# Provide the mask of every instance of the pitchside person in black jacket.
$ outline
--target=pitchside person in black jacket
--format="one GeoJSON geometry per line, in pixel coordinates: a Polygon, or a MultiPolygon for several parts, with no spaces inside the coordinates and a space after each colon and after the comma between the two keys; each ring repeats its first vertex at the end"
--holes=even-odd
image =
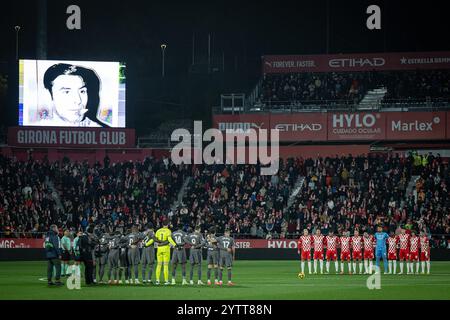
{"type": "Polygon", "coordinates": [[[45,245],[46,257],[48,261],[47,268],[48,285],[57,285],[59,286],[63,284],[60,280],[61,272],[61,260],[60,262],[61,257],[60,240],[58,234],[58,227],[55,225],[51,225],[45,239],[45,245]],[[53,272],[54,266],[56,270],[55,282],[52,281],[53,276],[53,272]]]}
{"type": "Polygon", "coordinates": [[[87,285],[91,285],[95,284],[93,277],[94,266],[93,253],[96,244],[94,240],[93,234],[93,227],[88,227],[87,232],[82,234],[79,240],[79,244],[81,261],[85,264],[85,281],[87,285]]]}

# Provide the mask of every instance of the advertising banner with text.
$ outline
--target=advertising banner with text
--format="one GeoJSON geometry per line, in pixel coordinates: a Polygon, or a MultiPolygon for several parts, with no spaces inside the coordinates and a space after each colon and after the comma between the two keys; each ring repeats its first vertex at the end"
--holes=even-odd
{"type": "Polygon", "coordinates": [[[448,125],[446,117],[446,112],[388,112],[386,118],[386,140],[411,140],[411,136],[418,140],[442,140],[446,139],[446,125],[448,125]]]}
{"type": "Polygon", "coordinates": [[[8,127],[8,145],[18,147],[65,147],[88,148],[135,148],[135,129],[99,128],[86,128],[52,127],[8,127]]]}
{"type": "Polygon", "coordinates": [[[271,55],[263,56],[262,63],[263,74],[276,73],[290,73],[313,72],[347,72],[362,71],[385,70],[404,70],[427,69],[450,69],[450,51],[443,51],[441,52],[410,52],[388,53],[347,54],[319,55],[271,55]]]}
{"type": "Polygon", "coordinates": [[[426,140],[444,140],[450,138],[450,112],[344,112],[339,113],[303,113],[281,114],[248,114],[236,116],[230,115],[217,115],[213,116],[214,127],[225,131],[229,129],[242,129],[245,133],[245,129],[254,128],[275,129],[279,130],[280,142],[324,141],[369,141],[426,140]]]}

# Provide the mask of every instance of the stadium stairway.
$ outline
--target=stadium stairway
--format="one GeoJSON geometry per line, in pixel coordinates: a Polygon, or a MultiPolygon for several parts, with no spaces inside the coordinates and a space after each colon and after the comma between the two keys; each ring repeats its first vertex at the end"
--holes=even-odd
{"type": "Polygon", "coordinates": [[[369,90],[360,102],[357,108],[359,110],[369,110],[378,109],[387,91],[388,90],[384,87],[380,88],[369,90]]]}
{"type": "Polygon", "coordinates": [[[303,176],[299,176],[296,182],[288,199],[288,201],[287,205],[284,210],[284,212],[287,212],[291,207],[295,201],[296,196],[297,196],[303,187],[303,184],[305,180],[305,177],[303,176]]]}
{"type": "Polygon", "coordinates": [[[414,175],[416,176],[411,176],[411,178],[406,189],[405,194],[406,196],[410,195],[413,191],[414,186],[415,188],[416,182],[420,177],[419,175],[414,175]]]}
{"type": "Polygon", "coordinates": [[[56,189],[53,182],[49,179],[48,175],[45,180],[45,183],[48,188],[52,191],[52,196],[56,204],[58,209],[62,212],[66,211],[65,210],[60,198],[59,193],[56,189]]]}
{"type": "Polygon", "coordinates": [[[187,177],[186,177],[181,188],[180,189],[178,193],[177,198],[173,204],[171,205],[171,209],[173,210],[175,209],[181,204],[184,197],[185,196],[187,187],[192,179],[193,178],[189,176],[187,177]]]}

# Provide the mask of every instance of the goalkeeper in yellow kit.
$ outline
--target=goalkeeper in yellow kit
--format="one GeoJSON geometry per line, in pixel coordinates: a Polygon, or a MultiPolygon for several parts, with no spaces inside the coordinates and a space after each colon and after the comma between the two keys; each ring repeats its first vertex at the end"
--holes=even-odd
{"type": "Polygon", "coordinates": [[[155,242],[157,247],[157,256],[156,279],[156,285],[159,285],[160,283],[161,266],[163,266],[165,285],[169,285],[169,273],[170,251],[170,245],[175,247],[176,245],[175,241],[171,237],[172,232],[168,227],[169,223],[167,219],[163,223],[163,227],[158,230],[155,234],[154,238],[149,240],[146,244],[146,246],[152,244],[149,242],[155,242]]]}

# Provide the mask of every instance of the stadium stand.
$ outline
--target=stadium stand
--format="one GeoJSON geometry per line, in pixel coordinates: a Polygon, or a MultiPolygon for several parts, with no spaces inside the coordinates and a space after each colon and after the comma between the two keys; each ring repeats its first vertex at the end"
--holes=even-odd
{"type": "Polygon", "coordinates": [[[390,108],[408,105],[408,107],[447,107],[450,100],[450,75],[449,70],[413,70],[411,71],[393,71],[347,72],[266,74],[259,83],[258,91],[260,95],[255,103],[256,106],[265,110],[292,108],[303,110],[320,108],[330,110],[336,108],[355,109],[366,104],[364,99],[374,95],[377,103],[371,103],[372,107],[377,105],[381,108],[390,108]]]}
{"type": "Polygon", "coordinates": [[[341,231],[355,229],[372,231],[377,224],[382,223],[389,229],[394,230],[401,224],[407,229],[425,229],[434,236],[433,245],[439,247],[448,246],[445,234],[450,233],[449,215],[450,197],[448,186],[450,182],[450,170],[446,161],[438,155],[422,157],[411,154],[407,157],[377,155],[367,157],[357,156],[311,159],[288,159],[280,163],[280,170],[277,176],[262,176],[258,174],[258,166],[243,165],[187,166],[176,166],[166,158],[159,160],[148,158],[141,162],[130,162],[111,164],[106,157],[102,165],[98,162],[91,166],[87,163],[73,162],[66,158],[61,164],[32,160],[21,162],[1,156],[0,223],[4,237],[37,237],[53,223],[57,223],[64,228],[84,229],[89,223],[128,227],[134,224],[144,225],[150,222],[159,227],[162,217],[167,214],[173,224],[188,229],[199,223],[204,229],[217,224],[220,233],[227,226],[239,237],[265,238],[270,239],[297,237],[303,228],[321,228],[325,233],[331,228],[341,231]],[[288,206],[288,199],[296,182],[304,176],[303,185],[292,206],[288,206]],[[191,178],[186,188],[182,203],[176,207],[172,206],[187,177],[191,178]],[[58,190],[64,210],[59,209],[49,186],[52,182],[58,190]],[[410,183],[415,186],[409,191],[410,183]]]}

